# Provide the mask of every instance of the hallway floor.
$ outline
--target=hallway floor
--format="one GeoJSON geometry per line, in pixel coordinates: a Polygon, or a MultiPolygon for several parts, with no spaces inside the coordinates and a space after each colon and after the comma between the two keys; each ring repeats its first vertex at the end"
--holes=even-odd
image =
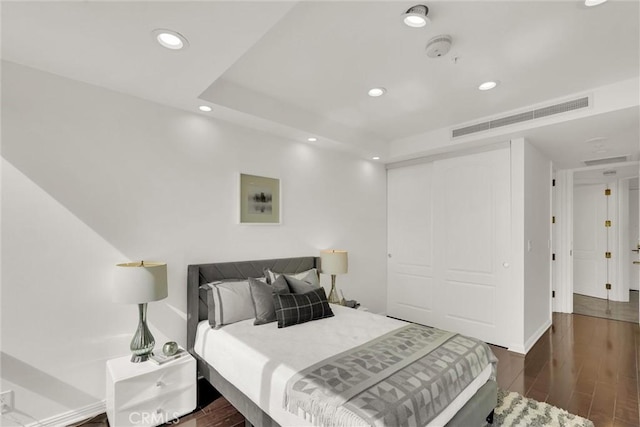
{"type": "Polygon", "coordinates": [[[639,323],[639,291],[630,291],[630,300],[628,303],[613,301],[608,301],[604,299],[591,297],[574,293],[574,313],[579,314],[629,322],[639,323]]]}

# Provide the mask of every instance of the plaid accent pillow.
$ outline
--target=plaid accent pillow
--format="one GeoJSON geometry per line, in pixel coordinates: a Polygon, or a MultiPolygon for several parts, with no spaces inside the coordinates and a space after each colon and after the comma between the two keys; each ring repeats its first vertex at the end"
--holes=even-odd
{"type": "Polygon", "coordinates": [[[310,321],[334,316],[334,315],[328,303],[324,289],[322,287],[303,294],[273,294],[274,305],[278,324],[278,328],[282,328],[310,321]]]}

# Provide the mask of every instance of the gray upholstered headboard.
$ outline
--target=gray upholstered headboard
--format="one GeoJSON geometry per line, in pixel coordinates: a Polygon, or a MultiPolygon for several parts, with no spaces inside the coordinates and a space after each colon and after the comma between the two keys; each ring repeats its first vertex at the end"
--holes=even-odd
{"type": "Polygon", "coordinates": [[[268,268],[276,272],[293,274],[319,266],[319,257],[297,257],[291,258],[230,262],[189,265],[187,283],[187,349],[192,353],[195,342],[195,336],[198,322],[204,319],[200,309],[199,286],[208,283],[219,280],[230,280],[245,279],[251,277],[263,277],[264,269],[268,268]]]}

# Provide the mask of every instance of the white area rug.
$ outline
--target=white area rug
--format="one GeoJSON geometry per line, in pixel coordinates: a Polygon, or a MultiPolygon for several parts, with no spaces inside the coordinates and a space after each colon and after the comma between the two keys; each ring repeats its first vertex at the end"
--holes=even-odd
{"type": "Polygon", "coordinates": [[[516,392],[511,392],[499,389],[498,392],[498,404],[495,410],[493,426],[500,427],[594,427],[593,422],[579,416],[571,414],[564,410],[545,403],[539,402],[529,398],[524,397],[516,392]]]}

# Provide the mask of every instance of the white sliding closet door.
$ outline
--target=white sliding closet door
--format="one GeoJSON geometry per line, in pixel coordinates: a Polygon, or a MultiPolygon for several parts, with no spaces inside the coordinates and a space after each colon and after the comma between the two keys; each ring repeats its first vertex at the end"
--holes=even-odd
{"type": "Polygon", "coordinates": [[[388,277],[387,312],[391,316],[426,325],[434,316],[433,242],[433,211],[432,178],[433,162],[418,165],[388,170],[387,180],[388,190],[388,269],[388,277]]]}
{"type": "Polygon", "coordinates": [[[510,344],[507,334],[508,290],[510,274],[510,149],[501,149],[405,168],[388,170],[388,230],[389,234],[388,297],[388,313],[392,316],[477,337],[485,341],[506,346],[510,344]]]}
{"type": "Polygon", "coordinates": [[[437,201],[435,213],[438,225],[435,229],[440,248],[437,252],[438,280],[440,284],[441,318],[438,327],[478,337],[487,342],[509,346],[508,339],[505,335],[508,308],[507,297],[510,274],[511,251],[510,192],[510,153],[509,148],[436,162],[435,197],[437,201]]]}

